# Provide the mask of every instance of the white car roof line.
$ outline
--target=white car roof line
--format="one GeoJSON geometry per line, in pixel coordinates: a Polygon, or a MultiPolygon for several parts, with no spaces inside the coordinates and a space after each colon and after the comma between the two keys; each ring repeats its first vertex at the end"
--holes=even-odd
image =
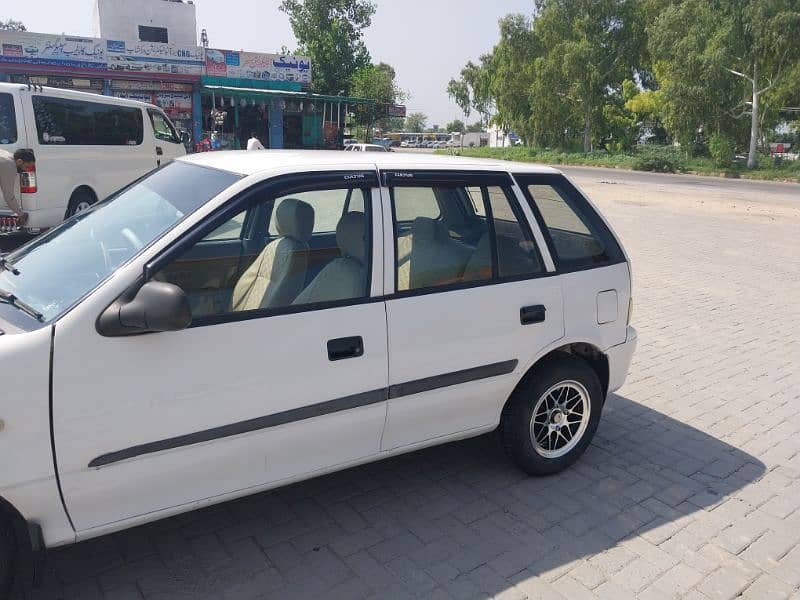
{"type": "Polygon", "coordinates": [[[368,160],[363,153],[325,150],[260,150],[258,151],[221,151],[191,154],[177,160],[207,166],[248,176],[275,169],[293,167],[299,171],[312,170],[317,167],[327,167],[339,165],[346,169],[356,165],[372,164],[378,169],[465,169],[511,171],[519,171],[527,173],[557,174],[562,172],[549,166],[532,163],[521,163],[508,161],[457,156],[391,152],[379,153],[370,153],[368,160]]]}

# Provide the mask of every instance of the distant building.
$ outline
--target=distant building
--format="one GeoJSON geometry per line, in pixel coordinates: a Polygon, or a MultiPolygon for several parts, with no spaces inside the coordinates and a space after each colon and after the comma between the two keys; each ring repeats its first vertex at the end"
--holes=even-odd
{"type": "Polygon", "coordinates": [[[0,31],[0,81],[52,86],[144,101],[161,106],[180,130],[187,132],[196,144],[214,131],[225,147],[238,148],[255,131],[270,148],[318,148],[340,146],[349,114],[356,104],[373,104],[372,100],[315,94],[308,91],[312,78],[312,65],[308,57],[198,47],[195,5],[191,1],[171,0],[94,0],[94,37],[10,31],[0,31]]]}
{"type": "Polygon", "coordinates": [[[195,6],[191,0],[184,2],[180,0],[94,0],[93,37],[116,40],[168,43],[183,46],[197,46],[197,26],[195,6]]]}

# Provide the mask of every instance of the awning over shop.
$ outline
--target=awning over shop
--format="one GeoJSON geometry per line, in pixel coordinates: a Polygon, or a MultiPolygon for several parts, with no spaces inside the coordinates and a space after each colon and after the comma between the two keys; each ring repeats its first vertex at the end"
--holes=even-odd
{"type": "Polygon", "coordinates": [[[374,105],[374,100],[363,98],[318,94],[302,91],[294,91],[275,89],[268,89],[248,88],[217,85],[203,85],[200,93],[209,94],[215,94],[225,97],[232,97],[236,99],[259,100],[266,98],[282,98],[303,99],[340,104],[357,105],[374,105]]]}

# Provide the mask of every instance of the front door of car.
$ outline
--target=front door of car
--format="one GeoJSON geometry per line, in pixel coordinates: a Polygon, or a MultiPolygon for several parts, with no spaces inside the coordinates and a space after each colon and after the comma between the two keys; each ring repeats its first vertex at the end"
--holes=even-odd
{"type": "Polygon", "coordinates": [[[440,437],[496,426],[503,405],[520,377],[544,348],[564,335],[561,290],[546,251],[542,252],[526,216],[530,210],[517,203],[510,177],[503,173],[467,173],[399,171],[382,174],[389,189],[387,236],[394,236],[395,260],[388,259],[384,270],[391,275],[386,285],[395,289],[386,302],[389,337],[390,381],[387,421],[382,442],[384,450],[423,444],[440,437]]]}
{"type": "Polygon", "coordinates": [[[248,491],[377,455],[386,412],[387,345],[382,286],[382,255],[381,210],[374,171],[310,175],[254,188],[148,264],[145,277],[179,285],[190,299],[194,321],[187,330],[125,337],[104,337],[95,330],[97,314],[65,319],[56,326],[53,362],[54,442],[64,501],[78,532],[248,491]],[[328,260],[313,273],[307,268],[314,248],[328,260]],[[336,248],[319,248],[326,243],[336,243],[336,248]]]}

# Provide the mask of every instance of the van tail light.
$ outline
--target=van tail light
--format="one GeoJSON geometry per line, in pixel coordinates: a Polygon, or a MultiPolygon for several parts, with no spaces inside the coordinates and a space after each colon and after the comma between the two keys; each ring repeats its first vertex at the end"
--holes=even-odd
{"type": "Polygon", "coordinates": [[[36,167],[35,166],[27,166],[24,171],[20,173],[20,193],[37,193],[36,167]]]}

